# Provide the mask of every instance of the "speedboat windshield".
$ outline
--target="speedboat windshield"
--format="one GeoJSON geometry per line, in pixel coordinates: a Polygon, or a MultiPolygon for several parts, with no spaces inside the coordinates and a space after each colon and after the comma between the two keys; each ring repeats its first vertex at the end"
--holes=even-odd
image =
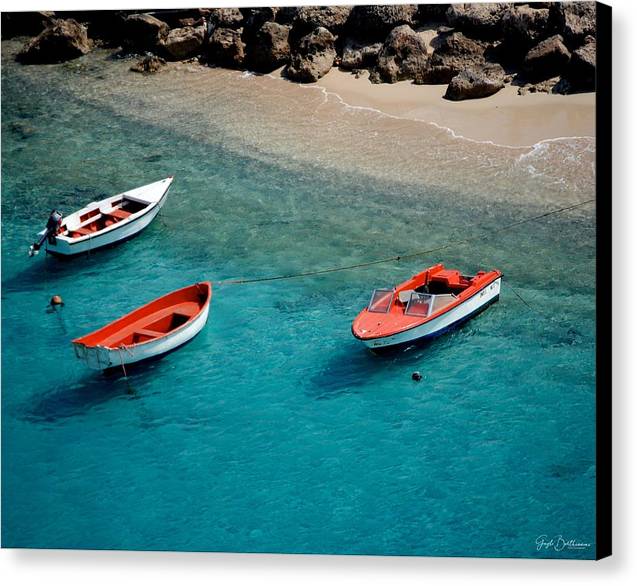
{"type": "Polygon", "coordinates": [[[368,305],[368,311],[376,313],[388,313],[392,304],[394,293],[394,289],[374,289],[371,299],[368,305]]]}
{"type": "Polygon", "coordinates": [[[404,313],[406,315],[418,317],[427,317],[430,313],[434,298],[434,295],[420,293],[416,292],[412,292],[408,303],[404,313]]]}

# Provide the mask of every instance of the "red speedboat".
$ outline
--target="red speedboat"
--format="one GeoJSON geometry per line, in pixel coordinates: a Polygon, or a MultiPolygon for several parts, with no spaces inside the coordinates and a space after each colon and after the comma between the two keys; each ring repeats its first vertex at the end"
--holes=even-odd
{"type": "Polygon", "coordinates": [[[473,276],[462,275],[458,270],[446,269],[443,264],[437,264],[415,275],[403,283],[394,287],[375,290],[367,307],[357,316],[352,325],[352,334],[373,350],[401,346],[439,335],[477,314],[499,298],[502,274],[499,270],[480,271],[473,276]]]}

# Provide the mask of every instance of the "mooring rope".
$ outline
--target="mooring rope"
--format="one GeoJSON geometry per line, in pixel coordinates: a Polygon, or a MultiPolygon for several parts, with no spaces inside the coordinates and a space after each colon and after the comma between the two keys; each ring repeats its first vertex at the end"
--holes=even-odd
{"type": "MultiPolygon", "coordinates": [[[[233,279],[217,281],[215,285],[239,285],[299,278],[357,269],[379,264],[394,262],[426,255],[460,245],[472,242],[484,238],[485,234],[464,239],[452,241],[430,249],[412,252],[354,264],[289,274],[250,278],[233,279]]],[[[501,227],[489,230],[488,235],[505,231],[524,224],[539,220],[592,203],[596,199],[591,199],[550,211],[528,218],[523,219],[501,227]]]]}

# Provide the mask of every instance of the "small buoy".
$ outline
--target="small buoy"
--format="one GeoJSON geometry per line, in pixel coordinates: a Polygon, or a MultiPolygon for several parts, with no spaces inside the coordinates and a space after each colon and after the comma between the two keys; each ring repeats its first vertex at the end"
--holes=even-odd
{"type": "Polygon", "coordinates": [[[58,295],[53,295],[50,301],[50,305],[53,306],[59,306],[64,305],[64,303],[62,297],[58,295]]]}
{"type": "Polygon", "coordinates": [[[416,371],[412,373],[412,380],[416,381],[420,381],[422,378],[422,376],[420,372],[416,371]]]}

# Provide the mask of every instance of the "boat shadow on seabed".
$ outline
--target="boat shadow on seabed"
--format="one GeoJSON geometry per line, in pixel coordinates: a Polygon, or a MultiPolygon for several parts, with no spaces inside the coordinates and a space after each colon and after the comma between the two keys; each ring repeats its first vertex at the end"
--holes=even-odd
{"type": "Polygon", "coordinates": [[[376,377],[383,377],[387,375],[388,369],[392,369],[407,382],[411,382],[411,374],[417,370],[427,370],[423,360],[431,361],[439,353],[461,340],[474,335],[475,331],[469,324],[460,324],[458,327],[442,336],[421,340],[399,348],[389,348],[377,353],[353,343],[340,352],[327,359],[318,373],[307,380],[311,384],[305,388],[306,395],[317,400],[333,399],[344,395],[362,393],[364,388],[373,388],[376,377]]]}
{"type": "Polygon", "coordinates": [[[78,278],[78,270],[82,276],[90,275],[90,271],[94,269],[96,273],[100,272],[98,266],[93,261],[94,255],[100,255],[100,267],[109,260],[109,256],[121,255],[121,250],[116,251],[114,247],[106,248],[69,258],[47,254],[44,250],[39,254],[42,258],[30,261],[27,266],[8,277],[4,277],[2,282],[3,292],[14,292],[21,293],[25,291],[32,291],[42,289],[66,278],[78,278]]]}
{"type": "Polygon", "coordinates": [[[138,398],[130,382],[122,374],[114,375],[99,373],[87,373],[70,385],[57,385],[52,389],[43,393],[35,400],[31,399],[29,404],[24,410],[23,419],[32,422],[53,422],[64,419],[83,415],[100,405],[117,398],[126,398],[131,399],[138,398]],[[112,384],[103,384],[108,378],[112,384]]]}
{"type": "MultiPolygon", "coordinates": [[[[51,422],[66,418],[85,414],[95,407],[115,399],[138,400],[146,395],[139,392],[149,374],[156,369],[161,369],[163,364],[170,368],[169,355],[195,342],[196,336],[174,349],[124,367],[117,365],[102,371],[83,371],[79,378],[73,376],[74,382],[67,385],[58,382],[51,390],[45,391],[25,408],[23,418],[35,422],[51,422]]],[[[56,314],[63,328],[64,324],[60,309],[48,308],[47,313],[56,314]]]]}

